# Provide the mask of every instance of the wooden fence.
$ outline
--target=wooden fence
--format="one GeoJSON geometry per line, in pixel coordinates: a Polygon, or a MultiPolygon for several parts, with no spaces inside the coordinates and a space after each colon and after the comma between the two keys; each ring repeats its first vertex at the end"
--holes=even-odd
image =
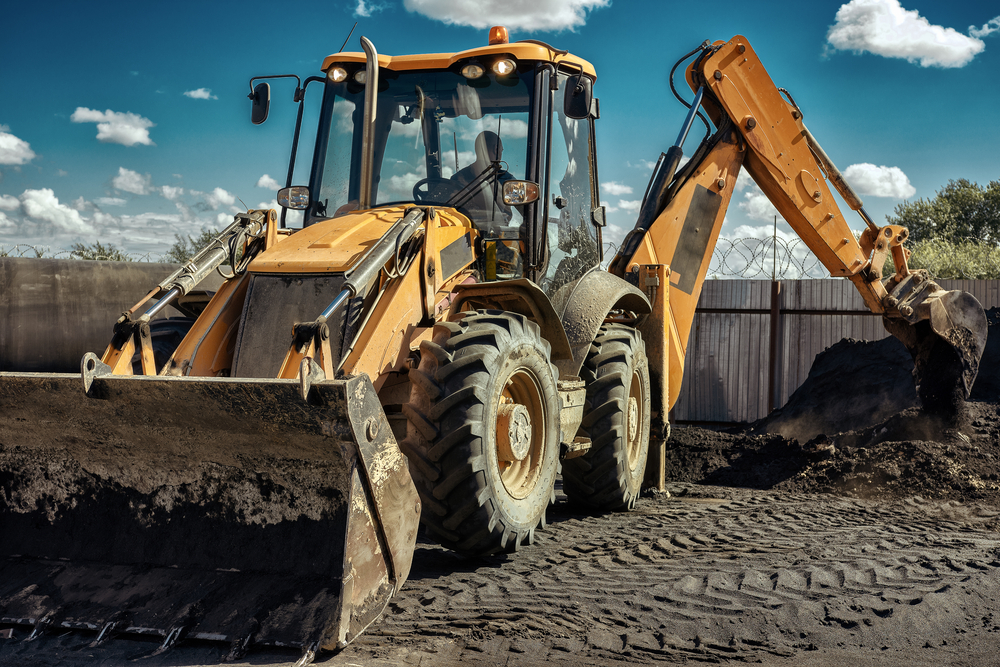
{"type": "MultiPolygon", "coordinates": [[[[852,283],[846,280],[824,279],[791,281],[713,280],[705,282],[693,325],[686,356],[684,382],[670,419],[676,423],[727,424],[752,422],[767,415],[771,407],[781,407],[806,378],[816,355],[842,339],[877,340],[889,335],[882,326],[881,317],[869,312],[852,283]]],[[[1000,280],[940,280],[942,288],[969,291],[988,309],[1000,305],[1000,280]]]]}

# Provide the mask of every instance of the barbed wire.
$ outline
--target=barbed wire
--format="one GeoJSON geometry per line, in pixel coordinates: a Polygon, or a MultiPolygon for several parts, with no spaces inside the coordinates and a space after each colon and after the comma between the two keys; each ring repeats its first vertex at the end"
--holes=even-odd
{"type": "MultiPolygon", "coordinates": [[[[771,279],[773,266],[775,279],[829,278],[829,272],[799,239],[788,240],[771,238],[762,239],[752,238],[729,239],[721,238],[717,243],[709,268],[708,278],[771,279]]],[[[67,259],[148,262],[169,262],[165,256],[152,253],[126,252],[116,250],[113,255],[99,256],[89,252],[85,257],[75,250],[58,249],[53,251],[50,247],[28,244],[16,244],[11,246],[0,245],[0,257],[67,259]]],[[[609,263],[618,251],[618,245],[609,242],[604,244],[605,266],[609,263]]]]}
{"type": "Polygon", "coordinates": [[[85,256],[75,250],[58,249],[54,250],[49,247],[29,244],[16,244],[11,246],[0,245],[0,257],[29,258],[64,259],[144,262],[153,263],[167,262],[171,261],[161,254],[117,251],[110,255],[97,255],[88,252],[85,256]]]}
{"type": "MultiPolygon", "coordinates": [[[[786,280],[810,278],[829,278],[829,272],[800,239],[786,239],[769,237],[764,239],[753,238],[719,239],[714,250],[707,275],[709,279],[731,278],[768,280],[772,278],[786,280]]],[[[619,250],[615,243],[604,243],[605,267],[619,250]]]]}

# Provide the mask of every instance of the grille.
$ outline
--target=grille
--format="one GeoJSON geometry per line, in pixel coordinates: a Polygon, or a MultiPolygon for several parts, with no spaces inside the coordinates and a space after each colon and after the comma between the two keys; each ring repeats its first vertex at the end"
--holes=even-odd
{"type": "MultiPolygon", "coordinates": [[[[314,321],[342,290],[344,274],[303,275],[299,274],[256,274],[251,277],[240,325],[240,330],[236,346],[233,376],[251,378],[275,378],[292,342],[292,328],[295,323],[314,321]]],[[[344,308],[328,321],[331,337],[330,344],[334,367],[339,363],[344,326],[343,317],[344,308]]]]}

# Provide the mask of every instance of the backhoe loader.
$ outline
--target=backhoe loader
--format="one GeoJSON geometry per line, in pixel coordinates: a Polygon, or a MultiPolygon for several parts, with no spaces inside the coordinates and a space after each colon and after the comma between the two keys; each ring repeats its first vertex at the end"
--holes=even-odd
{"type": "MultiPolygon", "coordinates": [[[[363,52],[338,52],[324,59],[321,75],[296,84],[299,115],[281,209],[241,212],[216,240],[119,318],[104,355],[86,354],[80,374],[5,374],[0,377],[0,624],[31,627],[31,636],[59,627],[91,630],[98,644],[119,633],[154,634],[165,651],[185,637],[227,642],[231,658],[260,643],[302,647],[304,663],[318,650],[343,647],[375,620],[408,576],[419,520],[431,538],[472,556],[518,549],[543,528],[559,471],[569,500],[606,512],[634,507],[643,483],[662,484],[669,409],[677,397],[694,309],[739,171],[744,167],[833,276],[846,277],[914,354],[921,397],[931,410],[968,395],[985,342],[986,318],[973,296],[941,290],[924,272],[907,269],[906,229],[876,224],[807,129],[799,106],[772,82],[745,38],[703,44],[682,59],[694,98],[676,143],[657,164],[636,223],[607,270],[601,269],[605,210],[600,206],[594,128],[599,112],[591,63],[539,41],[511,42],[498,26],[486,46],[458,53],[388,57],[362,37],[363,52]],[[149,342],[149,319],[228,259],[225,280],[164,367],[158,369],[149,342]],[[323,88],[309,184],[292,185],[306,87],[323,88]],[[867,226],[857,242],[831,195],[831,183],[867,226]],[[710,130],[682,167],[683,143],[698,116],[710,130]],[[288,209],[304,211],[302,228],[285,226],[288,209]],[[883,280],[881,267],[890,256],[896,273],[883,280]]],[[[251,78],[252,121],[264,122],[270,103],[270,84],[251,78]]]]}

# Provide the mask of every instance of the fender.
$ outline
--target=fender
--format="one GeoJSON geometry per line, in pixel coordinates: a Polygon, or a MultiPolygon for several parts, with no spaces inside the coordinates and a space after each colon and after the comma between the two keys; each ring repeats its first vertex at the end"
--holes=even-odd
{"type": "Polygon", "coordinates": [[[514,312],[524,315],[539,325],[541,336],[551,344],[551,360],[559,367],[562,378],[562,369],[558,364],[573,360],[573,352],[562,323],[551,302],[542,290],[530,280],[522,278],[512,280],[465,284],[455,286],[456,296],[451,305],[450,312],[454,314],[470,308],[492,308],[514,312]]]}
{"type": "Polygon", "coordinates": [[[622,309],[634,312],[642,319],[652,311],[651,306],[645,294],[623,279],[596,266],[580,279],[567,301],[560,320],[572,352],[571,359],[553,359],[562,376],[578,376],[591,344],[609,312],[616,309],[622,309]]]}

